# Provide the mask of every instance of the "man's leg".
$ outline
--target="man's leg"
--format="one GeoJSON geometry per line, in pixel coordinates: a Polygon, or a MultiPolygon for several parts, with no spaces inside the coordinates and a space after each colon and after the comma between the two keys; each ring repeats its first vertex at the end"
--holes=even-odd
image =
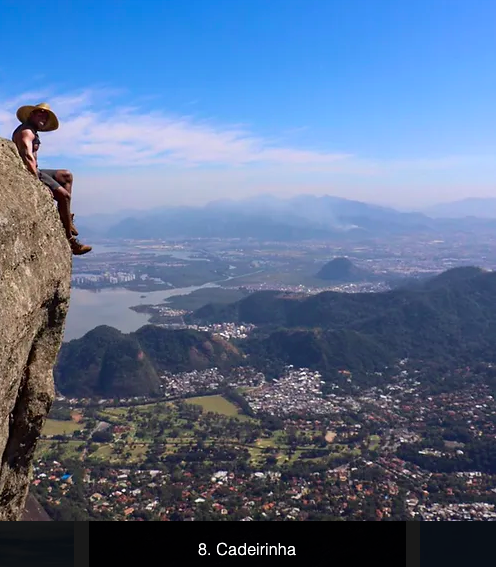
{"type": "MultiPolygon", "coordinates": [[[[69,194],[72,200],[72,191],[73,177],[72,173],[68,170],[57,170],[53,176],[55,180],[59,182],[62,186],[69,194]]],[[[75,214],[71,213],[71,231],[73,235],[78,235],[78,232],[74,224],[74,215],[75,214]]]]}
{"type": "Polygon", "coordinates": [[[71,228],[70,198],[70,194],[63,188],[59,186],[58,188],[52,191],[54,198],[57,202],[59,215],[65,230],[67,238],[71,239],[72,235],[71,228]]]}
{"type": "Polygon", "coordinates": [[[70,206],[71,194],[56,181],[55,178],[50,175],[51,170],[40,170],[39,176],[41,181],[50,188],[54,198],[57,202],[59,215],[66,233],[68,239],[72,238],[71,227],[71,219],[70,206]]]}
{"type": "MultiPolygon", "coordinates": [[[[49,178],[50,185],[49,185],[52,191],[60,185],[69,195],[72,199],[72,191],[73,177],[71,172],[67,170],[59,170],[41,169],[41,174],[47,179],[49,178]]],[[[72,234],[77,236],[78,232],[74,224],[73,219],[74,215],[70,212],[71,226],[71,230],[72,234]]],[[[46,180],[42,179],[44,183],[48,184],[46,180]]]]}
{"type": "Polygon", "coordinates": [[[72,192],[73,176],[71,172],[67,170],[57,170],[54,175],[54,179],[59,182],[64,189],[68,192],[72,199],[72,192]]]}
{"type": "Polygon", "coordinates": [[[77,232],[74,228],[70,211],[72,184],[72,174],[65,170],[40,170],[39,176],[41,181],[51,189],[54,199],[57,201],[59,214],[71,247],[72,253],[76,255],[81,255],[91,251],[92,247],[81,243],[75,239],[77,232]],[[65,187],[62,187],[61,183],[64,183],[65,187]],[[56,178],[60,179],[59,183],[56,178]]]}

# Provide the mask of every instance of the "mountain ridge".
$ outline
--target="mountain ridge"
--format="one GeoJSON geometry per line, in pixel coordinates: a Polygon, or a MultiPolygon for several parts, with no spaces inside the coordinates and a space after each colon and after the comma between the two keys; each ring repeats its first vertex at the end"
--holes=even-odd
{"type": "Polygon", "coordinates": [[[120,211],[114,214],[83,216],[78,217],[78,225],[94,237],[125,239],[210,238],[255,238],[284,241],[335,238],[343,240],[358,239],[377,236],[423,233],[445,233],[452,234],[466,231],[487,230],[496,231],[496,201],[489,199],[469,199],[453,203],[461,211],[453,213],[447,208],[450,204],[442,204],[421,210],[399,210],[392,207],[327,195],[312,195],[302,194],[287,198],[264,194],[238,200],[227,198],[211,201],[204,205],[189,206],[157,207],[150,210],[120,211]],[[479,203],[477,211],[469,212],[470,202],[479,203]]]}
{"type": "Polygon", "coordinates": [[[437,204],[423,209],[423,213],[433,218],[463,218],[470,217],[482,219],[496,219],[496,198],[467,198],[465,199],[437,204]]]}
{"type": "Polygon", "coordinates": [[[332,235],[344,237],[375,231],[382,232],[400,232],[422,225],[427,229],[432,220],[420,213],[403,213],[391,208],[327,195],[322,196],[302,195],[286,199],[265,195],[237,201],[226,199],[211,202],[202,207],[175,207],[153,211],[148,214],[142,213],[121,219],[107,230],[106,237],[135,239],[178,237],[255,237],[277,240],[290,240],[324,238],[332,235]]]}
{"type": "Polygon", "coordinates": [[[356,371],[372,371],[391,364],[396,359],[412,357],[429,360],[447,361],[469,359],[476,356],[489,360],[496,360],[493,344],[496,339],[496,273],[470,267],[452,269],[421,282],[415,290],[400,288],[380,293],[345,293],[328,291],[308,296],[277,292],[257,292],[233,304],[221,305],[210,304],[192,313],[188,320],[209,323],[224,321],[239,323],[253,323],[259,327],[245,342],[244,351],[260,360],[275,361],[312,367],[324,371],[334,371],[338,363],[356,371]],[[297,348],[298,339],[305,348],[297,348]]]}

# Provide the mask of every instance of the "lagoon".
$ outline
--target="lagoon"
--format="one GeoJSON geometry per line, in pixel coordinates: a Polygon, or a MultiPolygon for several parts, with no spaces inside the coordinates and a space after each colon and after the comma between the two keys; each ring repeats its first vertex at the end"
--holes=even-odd
{"type": "Polygon", "coordinates": [[[123,332],[128,333],[136,330],[147,323],[150,315],[133,311],[129,307],[142,304],[157,304],[162,303],[169,297],[180,295],[186,295],[198,289],[209,287],[220,287],[215,283],[208,283],[201,286],[193,286],[168,290],[148,292],[138,291],[130,291],[124,288],[118,288],[95,290],[97,291],[72,288],[69,309],[65,327],[64,342],[81,337],[92,329],[100,325],[108,325],[116,328],[123,332]]]}

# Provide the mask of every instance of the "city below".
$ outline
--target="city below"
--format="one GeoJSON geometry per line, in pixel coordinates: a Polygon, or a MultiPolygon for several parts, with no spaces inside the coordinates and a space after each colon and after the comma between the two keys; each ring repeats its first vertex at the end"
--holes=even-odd
{"type": "MultiPolygon", "coordinates": [[[[71,367],[85,373],[67,350],[56,376],[59,392],[38,447],[32,491],[54,519],[115,520],[496,520],[496,471],[494,462],[496,430],[495,365],[482,354],[462,363],[444,355],[397,357],[393,363],[376,362],[374,370],[352,337],[340,338],[339,357],[333,349],[320,354],[318,343],[305,343],[306,324],[270,322],[271,305],[262,303],[249,313],[260,322],[223,318],[222,313],[245,313],[243,305],[258,292],[278,291],[289,308],[323,292],[378,297],[402,288],[415,290],[430,278],[456,268],[476,266],[489,275],[496,262],[493,238],[451,240],[418,236],[358,243],[303,241],[296,243],[229,240],[104,242],[95,255],[81,258],[74,267],[73,288],[102,302],[102,313],[114,297],[126,297],[125,312],[147,316],[120,329],[142,345],[145,333],[137,329],[148,323],[167,332],[200,333],[181,338],[185,345],[158,336],[137,352],[137,359],[158,369],[154,394],[124,394],[132,368],[117,360],[113,395],[94,392],[82,396],[84,386],[74,373],[78,395],[70,395],[71,367]],[[315,361],[315,365],[286,364],[263,349],[288,348],[289,358],[315,361]],[[164,347],[176,362],[165,363],[164,347]],[[332,362],[346,355],[350,363],[332,362]],[[296,327],[286,336],[287,325],[296,327]]],[[[80,349],[115,348],[90,334],[78,337],[80,349]]],[[[92,366],[111,368],[103,355],[92,366]]],[[[105,325],[120,327],[109,318],[105,325]]],[[[318,341],[324,330],[315,328],[318,341]]]]}

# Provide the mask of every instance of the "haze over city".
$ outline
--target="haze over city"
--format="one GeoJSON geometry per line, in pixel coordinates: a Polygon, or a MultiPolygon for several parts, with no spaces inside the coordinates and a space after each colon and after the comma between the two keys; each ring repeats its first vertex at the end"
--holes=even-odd
{"type": "Polygon", "coordinates": [[[51,0],[44,5],[43,21],[70,21],[69,48],[63,49],[40,30],[34,65],[32,45],[16,42],[19,22],[31,30],[40,28],[39,14],[12,3],[0,24],[4,41],[18,44],[15,58],[4,59],[0,67],[0,135],[9,138],[17,123],[16,107],[47,100],[60,117],[60,130],[42,135],[40,167],[71,169],[75,175],[74,207],[82,214],[175,205],[200,205],[223,197],[244,198],[264,192],[287,197],[299,194],[327,194],[408,209],[464,198],[495,196],[494,134],[496,118],[493,101],[496,84],[492,58],[496,45],[492,23],[496,15],[496,6],[488,0],[401,3],[349,1],[344,6],[320,1],[195,2],[194,6],[151,0],[145,13],[140,2],[127,0],[116,6],[61,6],[51,0]]]}

